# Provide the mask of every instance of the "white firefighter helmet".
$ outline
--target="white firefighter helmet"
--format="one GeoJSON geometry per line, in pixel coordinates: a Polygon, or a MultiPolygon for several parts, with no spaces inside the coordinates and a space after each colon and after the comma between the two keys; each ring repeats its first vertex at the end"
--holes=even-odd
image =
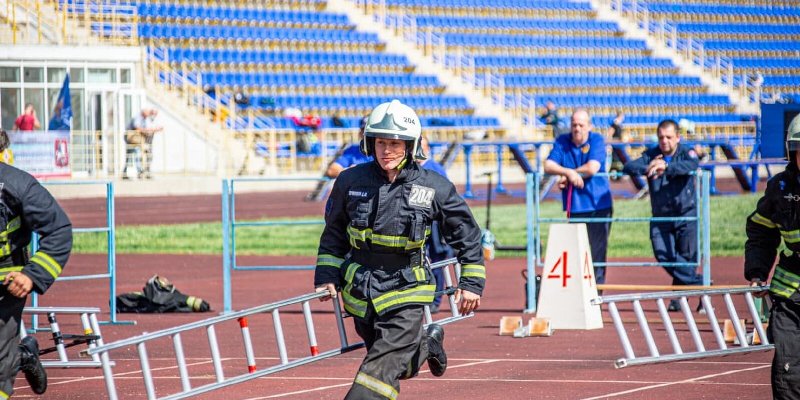
{"type": "Polygon", "coordinates": [[[787,130],[786,143],[787,158],[791,159],[794,155],[795,151],[800,150],[800,113],[791,120],[787,130]]]}
{"type": "Polygon", "coordinates": [[[364,131],[364,138],[361,144],[361,151],[367,155],[374,155],[374,144],[375,138],[394,139],[406,141],[409,155],[413,155],[413,159],[426,159],[420,147],[421,129],[420,121],[414,110],[397,100],[380,104],[374,108],[367,119],[364,131]]]}

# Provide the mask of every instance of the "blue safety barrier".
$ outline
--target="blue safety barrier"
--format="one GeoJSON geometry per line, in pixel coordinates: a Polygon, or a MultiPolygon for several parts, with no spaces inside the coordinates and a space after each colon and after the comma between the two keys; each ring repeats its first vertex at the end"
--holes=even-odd
{"type": "Polygon", "coordinates": [[[236,227],[255,226],[303,225],[323,225],[325,220],[307,221],[260,221],[236,222],[235,197],[235,182],[315,182],[328,180],[328,178],[233,178],[222,180],[222,213],[223,247],[223,277],[224,305],[223,312],[232,312],[231,285],[231,272],[235,270],[246,271],[259,270],[263,271],[286,270],[313,270],[316,265],[254,265],[246,266],[237,264],[236,253],[236,227]]]}
{"type": "MultiPolygon", "coordinates": [[[[116,297],[116,249],[115,245],[114,192],[114,182],[105,180],[89,180],[87,181],[42,181],[43,186],[68,185],[104,185],[106,189],[106,225],[101,227],[73,228],[73,234],[93,232],[105,232],[107,236],[107,269],[105,273],[97,274],[59,276],[56,282],[98,279],[109,279],[109,293],[110,321],[101,321],[102,324],[135,324],[135,321],[121,321],[117,320],[116,297]]],[[[38,250],[38,235],[33,232],[31,243],[31,255],[38,250]]],[[[32,315],[31,330],[49,330],[49,328],[38,328],[38,315],[32,315]]],[[[31,292],[31,307],[38,307],[38,294],[31,292]]]]}
{"type": "MultiPolygon", "coordinates": [[[[595,266],[618,267],[628,266],[651,267],[655,266],[676,268],[689,267],[702,267],[703,273],[703,285],[708,286],[711,281],[711,273],[710,260],[711,256],[710,241],[710,174],[698,169],[697,174],[699,178],[695,180],[697,212],[697,216],[685,217],[673,217],[623,218],[619,217],[601,218],[541,218],[541,206],[540,185],[545,174],[535,173],[526,175],[526,194],[527,276],[530,277],[526,295],[528,308],[525,312],[536,312],[536,284],[534,279],[536,267],[544,267],[544,262],[539,243],[542,243],[541,232],[542,223],[580,223],[603,222],[655,222],[678,221],[697,221],[698,225],[697,235],[698,245],[697,258],[696,262],[678,263],[636,262],[616,262],[594,263],[595,266]]],[[[594,176],[609,176],[609,173],[599,173],[594,176]]]]}

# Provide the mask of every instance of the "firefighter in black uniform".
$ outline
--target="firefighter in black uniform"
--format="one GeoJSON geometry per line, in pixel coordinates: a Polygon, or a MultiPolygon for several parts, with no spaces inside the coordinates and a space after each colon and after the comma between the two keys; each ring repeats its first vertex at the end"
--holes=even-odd
{"type": "Polygon", "coordinates": [[[485,281],[485,271],[480,243],[481,231],[464,200],[458,195],[453,184],[437,173],[422,169],[414,160],[426,157],[420,149],[421,126],[415,111],[396,100],[377,106],[369,116],[362,145],[363,153],[374,156],[374,160],[343,171],[336,181],[328,201],[325,214],[326,225],[321,236],[314,282],[317,291],[327,290],[334,296],[340,287],[345,310],[354,317],[356,331],[365,342],[367,353],[346,399],[395,399],[399,392],[399,380],[414,377],[426,360],[433,376],[441,376],[446,370],[446,357],[443,347],[444,333],[440,325],[432,324],[423,330],[423,306],[432,302],[435,292],[435,282],[430,269],[424,262],[423,247],[433,220],[438,221],[447,242],[454,248],[461,267],[461,276],[455,294],[460,313],[467,314],[478,308],[485,281]]]}
{"type": "MultiPolygon", "coordinates": [[[[637,176],[642,175],[647,176],[653,217],[697,217],[695,172],[698,168],[699,158],[693,148],[681,144],[678,125],[674,120],[668,119],[660,122],[657,128],[658,146],[646,150],[641,157],[626,164],[623,169],[624,173],[637,176]]],[[[696,273],[696,266],[674,266],[675,263],[697,263],[697,237],[698,221],[651,221],[650,226],[650,237],[655,258],[661,263],[665,263],[664,269],[673,279],[672,285],[702,285],[703,275],[696,273]]],[[[670,300],[669,311],[680,311],[680,303],[676,300],[670,300]]]]}
{"type": "MultiPolygon", "coordinates": [[[[70,220],[49,192],[40,185],[37,180],[27,173],[4,163],[0,163],[0,222],[2,231],[0,235],[0,280],[2,284],[0,291],[0,399],[7,399],[13,392],[13,384],[17,373],[21,370],[35,393],[43,394],[47,386],[47,377],[38,357],[38,345],[32,336],[27,336],[20,342],[20,323],[27,296],[32,290],[42,294],[52,285],[61,272],[68,259],[72,246],[72,229],[70,220]],[[33,232],[37,232],[40,237],[38,251],[29,257],[28,248],[33,232]]],[[[10,145],[5,131],[0,130],[0,152],[10,145]]]]}
{"type": "Polygon", "coordinates": [[[781,253],[770,284],[769,293],[773,303],[767,332],[769,340],[776,345],[772,364],[771,377],[773,398],[779,400],[800,400],[800,289],[800,202],[800,114],[792,120],[788,130],[786,149],[789,162],[785,170],[769,180],[763,197],[758,201],[756,209],[748,218],[746,226],[747,240],[745,246],[745,278],[754,286],[761,285],[766,282],[775,260],[782,237],[786,249],[781,253]]]}

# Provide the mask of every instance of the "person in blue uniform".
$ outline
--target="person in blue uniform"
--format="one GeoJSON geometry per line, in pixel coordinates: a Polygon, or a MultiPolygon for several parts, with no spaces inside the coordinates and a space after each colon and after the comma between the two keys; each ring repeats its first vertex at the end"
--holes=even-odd
{"type": "Polygon", "coordinates": [[[337,178],[342,171],[353,166],[373,160],[372,156],[363,154],[361,150],[360,141],[363,140],[364,128],[367,118],[365,117],[361,122],[359,133],[359,142],[349,145],[335,161],[329,165],[325,173],[326,177],[333,179],[337,178]]]}
{"type": "MultiPolygon", "coordinates": [[[[658,146],[645,151],[640,158],[628,162],[623,169],[624,173],[637,176],[643,175],[647,178],[653,217],[697,217],[696,186],[696,171],[699,165],[699,157],[693,148],[680,144],[681,138],[677,121],[667,119],[660,122],[657,128],[658,146]]],[[[698,220],[692,221],[654,221],[650,223],[650,237],[655,258],[660,263],[664,263],[665,270],[673,279],[672,285],[702,285],[703,275],[697,273],[697,242],[698,220]]],[[[679,300],[672,299],[669,305],[669,311],[680,311],[679,300]]]]}
{"type": "Polygon", "coordinates": [[[345,310],[352,315],[357,334],[365,341],[367,352],[346,398],[351,400],[396,399],[400,389],[399,380],[415,377],[426,361],[433,376],[442,376],[446,370],[447,360],[443,345],[444,329],[435,323],[423,329],[423,307],[433,302],[435,285],[429,266],[424,261],[423,247],[433,221],[438,221],[445,239],[454,249],[462,268],[455,296],[460,314],[469,314],[479,307],[486,276],[480,242],[481,231],[469,208],[452,183],[437,173],[421,168],[415,160],[425,158],[420,145],[421,131],[420,120],[410,107],[394,100],[379,105],[371,113],[366,124],[362,150],[373,157],[375,161],[361,164],[343,171],[336,180],[326,206],[325,225],[320,241],[314,279],[315,290],[329,292],[322,300],[328,300],[340,290],[345,310]]]}
{"type": "MultiPolygon", "coordinates": [[[[562,189],[562,205],[570,218],[610,218],[614,214],[608,176],[596,176],[597,172],[606,172],[606,147],[603,135],[592,131],[591,119],[586,109],[578,109],[571,115],[571,133],[558,136],[548,157],[544,164],[544,173],[560,176],[559,185],[562,189]]],[[[605,263],[607,258],[607,248],[611,225],[609,221],[587,223],[587,231],[593,263],[605,263]]],[[[594,266],[596,283],[600,284],[605,282],[605,266],[594,266]]]]}

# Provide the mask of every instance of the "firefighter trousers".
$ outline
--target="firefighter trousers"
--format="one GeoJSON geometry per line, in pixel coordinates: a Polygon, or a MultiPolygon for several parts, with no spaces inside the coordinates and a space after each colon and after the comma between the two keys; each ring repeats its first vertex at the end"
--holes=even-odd
{"type": "Polygon", "coordinates": [[[19,369],[20,360],[19,347],[19,332],[22,313],[26,302],[26,298],[20,298],[10,295],[3,286],[0,290],[0,399],[7,399],[13,392],[13,387],[15,379],[19,369]]]}
{"type": "Polygon", "coordinates": [[[771,377],[773,400],[800,400],[800,339],[800,292],[796,292],[788,299],[772,295],[773,302],[768,329],[768,336],[771,342],[775,344],[775,351],[772,364],[771,377]]]}
{"type": "Polygon", "coordinates": [[[427,361],[428,352],[426,336],[423,332],[423,305],[411,305],[390,311],[383,315],[378,315],[371,304],[364,318],[354,317],[356,331],[365,342],[367,353],[352,386],[345,399],[349,400],[396,399],[399,393],[399,380],[416,376],[420,368],[427,361]]]}

